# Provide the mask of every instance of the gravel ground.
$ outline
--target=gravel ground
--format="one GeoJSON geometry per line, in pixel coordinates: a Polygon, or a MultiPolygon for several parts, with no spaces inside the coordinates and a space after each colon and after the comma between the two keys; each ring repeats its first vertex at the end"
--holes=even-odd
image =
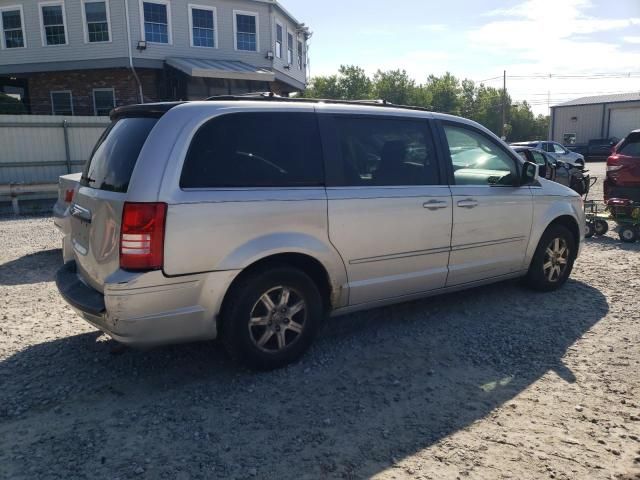
{"type": "Polygon", "coordinates": [[[78,318],[59,297],[51,278],[61,262],[60,238],[49,217],[0,218],[0,478],[147,478],[151,479],[260,478],[287,479],[320,478],[527,479],[531,478],[582,479],[640,478],[640,366],[638,298],[640,283],[640,244],[622,245],[614,234],[588,241],[571,279],[560,292],[535,295],[512,282],[329,320],[319,340],[299,364],[271,373],[252,373],[233,365],[215,343],[183,345],[144,351],[114,349],[114,343],[78,318]]]}

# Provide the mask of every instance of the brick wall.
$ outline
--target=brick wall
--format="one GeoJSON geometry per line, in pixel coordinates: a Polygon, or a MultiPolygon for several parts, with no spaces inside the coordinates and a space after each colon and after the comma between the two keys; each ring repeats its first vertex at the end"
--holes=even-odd
{"type": "MultiPolygon", "coordinates": [[[[34,73],[29,77],[28,84],[31,107],[31,114],[52,114],[50,91],[71,90],[73,106],[75,115],[94,115],[92,89],[97,88],[114,88],[116,105],[117,106],[139,103],[138,87],[130,69],[114,69],[86,70],[34,73]]],[[[162,71],[150,69],[136,69],[143,86],[145,101],[155,101],[160,99],[159,93],[162,71]]]]}

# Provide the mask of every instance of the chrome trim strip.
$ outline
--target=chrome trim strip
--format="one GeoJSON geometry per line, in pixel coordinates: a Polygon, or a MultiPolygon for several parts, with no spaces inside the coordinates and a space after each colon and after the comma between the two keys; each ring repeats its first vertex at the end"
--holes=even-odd
{"type": "Polygon", "coordinates": [[[483,247],[487,246],[518,242],[521,241],[526,241],[528,237],[522,236],[517,236],[519,237],[514,237],[497,240],[481,242],[465,244],[454,246],[450,249],[453,251],[457,251],[483,247]]]}
{"type": "Polygon", "coordinates": [[[353,265],[358,264],[369,263],[388,260],[429,255],[441,253],[446,253],[450,251],[450,247],[442,247],[425,250],[416,251],[410,252],[404,252],[395,254],[391,254],[373,257],[369,257],[351,260],[349,260],[349,264],[353,265]]]}

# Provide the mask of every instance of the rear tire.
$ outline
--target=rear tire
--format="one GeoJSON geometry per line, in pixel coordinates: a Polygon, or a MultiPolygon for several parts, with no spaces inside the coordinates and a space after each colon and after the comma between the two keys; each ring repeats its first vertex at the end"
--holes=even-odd
{"type": "Polygon", "coordinates": [[[632,226],[622,226],[619,230],[619,235],[622,242],[629,243],[635,243],[638,238],[638,232],[636,228],[632,226]]]}
{"type": "Polygon", "coordinates": [[[308,349],[316,335],[324,315],[322,299],[318,289],[313,280],[302,271],[285,265],[277,265],[271,264],[248,274],[235,285],[225,301],[222,313],[221,331],[222,341],[232,358],[250,368],[258,370],[270,370],[282,367],[297,360],[308,349]]]}
{"type": "Polygon", "coordinates": [[[531,288],[540,291],[553,291],[564,285],[571,273],[577,254],[576,242],[571,232],[564,226],[556,224],[548,227],[542,236],[534,254],[525,282],[531,288]]]}

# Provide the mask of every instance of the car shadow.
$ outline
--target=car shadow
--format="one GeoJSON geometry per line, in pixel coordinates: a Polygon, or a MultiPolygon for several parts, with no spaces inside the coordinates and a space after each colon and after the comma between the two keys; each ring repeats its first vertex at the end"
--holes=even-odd
{"type": "Polygon", "coordinates": [[[595,236],[585,240],[588,243],[593,243],[599,245],[602,249],[611,250],[634,251],[640,251],[640,243],[626,243],[621,240],[617,237],[617,234],[612,232],[613,236],[609,235],[601,236],[595,236]]]}
{"type": "Polygon", "coordinates": [[[62,265],[62,250],[58,248],[56,249],[44,250],[31,254],[27,255],[6,263],[0,264],[0,285],[6,286],[32,284],[51,281],[54,278],[56,270],[62,265]]]}
{"type": "MultiPolygon", "coordinates": [[[[74,474],[93,477],[133,476],[136,468],[143,478],[175,478],[188,471],[186,478],[367,478],[487,416],[552,370],[568,383],[576,379],[562,361],[566,351],[609,311],[608,303],[599,290],[571,279],[562,290],[547,294],[533,293],[512,282],[329,319],[313,348],[299,363],[278,371],[263,373],[248,372],[232,363],[214,342],[164,347],[146,351],[114,349],[115,343],[96,331],[29,346],[0,362],[0,470],[10,478],[74,474]],[[21,459],[28,455],[46,455],[47,461],[24,473],[21,459]]],[[[82,322],[69,315],[68,321],[82,322]]]]}

